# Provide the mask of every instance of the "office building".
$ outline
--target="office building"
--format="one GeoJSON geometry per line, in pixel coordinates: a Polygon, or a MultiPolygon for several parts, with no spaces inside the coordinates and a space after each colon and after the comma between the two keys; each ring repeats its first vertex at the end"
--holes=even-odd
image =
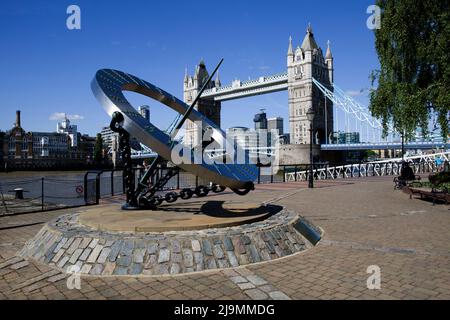
{"type": "Polygon", "coordinates": [[[138,108],[139,113],[149,122],[150,122],[150,109],[148,105],[143,105],[138,108]]]}

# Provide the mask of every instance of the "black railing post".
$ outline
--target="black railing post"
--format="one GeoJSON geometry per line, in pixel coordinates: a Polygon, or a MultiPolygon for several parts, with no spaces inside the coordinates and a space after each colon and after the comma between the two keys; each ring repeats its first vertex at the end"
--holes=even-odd
{"type": "Polygon", "coordinates": [[[295,166],[294,169],[294,181],[297,182],[297,166],[295,166]]]}
{"type": "Polygon", "coordinates": [[[87,198],[88,200],[88,192],[87,190],[88,186],[87,179],[89,172],[89,170],[84,176],[84,200],[86,205],[88,201],[87,198]]]}
{"type": "Polygon", "coordinates": [[[195,185],[197,188],[198,186],[198,176],[196,176],[195,185]]]}
{"type": "Polygon", "coordinates": [[[111,172],[111,196],[114,196],[114,168],[111,172]]]}
{"type": "Polygon", "coordinates": [[[180,189],[180,170],[178,170],[177,175],[177,189],[180,189]]]}
{"type": "Polygon", "coordinates": [[[100,194],[100,174],[102,173],[98,173],[96,176],[96,204],[99,204],[100,194]]]}
{"type": "Polygon", "coordinates": [[[287,182],[286,181],[286,166],[283,166],[283,183],[287,182]]]}
{"type": "Polygon", "coordinates": [[[256,183],[260,184],[261,180],[261,167],[258,167],[258,182],[256,183]]]}
{"type": "Polygon", "coordinates": [[[351,165],[351,178],[355,177],[353,175],[353,162],[351,165]]]}
{"type": "Polygon", "coordinates": [[[44,195],[44,177],[42,177],[41,180],[41,210],[44,211],[44,202],[45,204],[44,195]]]}

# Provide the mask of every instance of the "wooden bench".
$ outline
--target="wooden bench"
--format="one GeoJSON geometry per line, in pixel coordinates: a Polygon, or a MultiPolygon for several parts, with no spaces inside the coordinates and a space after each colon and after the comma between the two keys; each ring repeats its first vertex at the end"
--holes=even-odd
{"type": "Polygon", "coordinates": [[[434,205],[436,201],[441,201],[445,202],[446,206],[450,201],[450,195],[447,190],[439,190],[434,188],[414,187],[407,186],[402,189],[405,193],[406,193],[410,195],[410,199],[412,199],[412,196],[420,196],[421,199],[427,198],[433,200],[433,205],[434,205]]]}

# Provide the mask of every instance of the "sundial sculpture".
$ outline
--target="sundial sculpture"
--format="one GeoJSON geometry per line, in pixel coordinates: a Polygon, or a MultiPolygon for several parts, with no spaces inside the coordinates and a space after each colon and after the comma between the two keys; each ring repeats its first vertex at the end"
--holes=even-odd
{"type": "MultiPolygon", "coordinates": [[[[239,195],[244,195],[255,188],[253,182],[257,178],[258,170],[256,164],[251,163],[248,151],[240,149],[239,145],[232,145],[234,154],[243,154],[244,163],[226,162],[228,161],[217,162],[205,161],[202,156],[201,162],[182,163],[173,168],[169,169],[165,175],[157,179],[153,184],[149,185],[150,179],[155,178],[158,164],[164,160],[172,161],[172,150],[179,142],[174,140],[176,133],[183,125],[187,119],[196,122],[201,122],[203,129],[210,130],[211,140],[223,147],[223,151],[228,149],[225,133],[213,122],[201,113],[194,109],[194,107],[223,60],[222,59],[207,80],[190,106],[156,86],[130,74],[112,69],[102,69],[97,72],[91,84],[92,91],[112,119],[110,126],[112,130],[119,133],[120,139],[120,147],[124,164],[124,172],[126,199],[126,204],[121,208],[125,209],[154,208],[164,201],[173,202],[179,198],[184,199],[189,199],[195,194],[200,197],[207,195],[209,191],[220,192],[228,187],[239,195]],[[123,91],[132,91],[154,99],[164,104],[177,112],[182,116],[172,131],[168,134],[162,131],[142,117],[123,95],[123,91]],[[129,141],[131,135],[158,154],[135,187],[131,164],[131,150],[129,141]],[[172,177],[178,173],[179,168],[211,181],[213,186],[199,186],[192,190],[188,188],[184,189],[179,193],[169,192],[162,196],[156,194],[172,177]]],[[[204,149],[203,143],[196,147],[204,149]]]]}

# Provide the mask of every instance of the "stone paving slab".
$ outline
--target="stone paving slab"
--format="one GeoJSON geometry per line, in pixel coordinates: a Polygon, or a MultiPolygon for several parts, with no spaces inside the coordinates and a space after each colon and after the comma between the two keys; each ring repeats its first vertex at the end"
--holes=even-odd
{"type": "Polygon", "coordinates": [[[31,258],[42,263],[46,263],[63,271],[73,265],[79,265],[81,272],[99,276],[104,274],[123,275],[138,275],[179,274],[234,267],[278,259],[307,249],[313,246],[303,235],[304,230],[297,227],[305,219],[292,211],[282,210],[264,220],[248,224],[223,228],[205,229],[193,231],[174,231],[159,233],[153,232],[137,233],[96,230],[79,223],[79,213],[66,214],[46,224],[33,239],[29,240],[19,254],[25,258],[31,258]]]}
{"type": "MultiPolygon", "coordinates": [[[[279,203],[302,214],[309,220],[325,230],[324,239],[313,249],[273,261],[247,266],[175,276],[82,276],[80,290],[68,290],[67,285],[67,276],[61,273],[51,277],[35,278],[49,271],[45,265],[30,259],[28,265],[16,270],[9,266],[22,262],[23,258],[12,258],[27,240],[38,233],[42,225],[24,227],[0,231],[0,285],[1,299],[188,299],[192,300],[211,299],[249,299],[256,298],[287,299],[450,299],[450,235],[449,231],[450,221],[449,207],[442,205],[433,206],[430,202],[415,200],[400,192],[392,191],[392,177],[370,177],[372,178],[321,182],[314,183],[318,188],[309,191],[305,182],[258,186],[252,196],[252,201],[280,198],[279,203]],[[366,271],[369,265],[378,265],[381,270],[381,290],[369,290],[365,284],[369,275],[366,271]],[[242,289],[230,279],[239,276],[255,287],[242,289]],[[247,277],[258,276],[268,283],[255,286],[247,277]],[[12,288],[30,279],[36,279],[27,286],[13,292],[12,288]],[[255,288],[260,291],[246,292],[255,288]]],[[[14,224],[51,219],[67,211],[28,215],[13,217],[1,218],[14,224]]],[[[236,199],[235,195],[220,195],[215,198],[225,201],[236,199]]],[[[191,244],[195,264],[199,261],[196,249],[198,244],[191,244]]],[[[155,253],[143,263],[154,263],[155,253]]],[[[147,248],[147,252],[157,252],[158,248],[147,248]]]]}

